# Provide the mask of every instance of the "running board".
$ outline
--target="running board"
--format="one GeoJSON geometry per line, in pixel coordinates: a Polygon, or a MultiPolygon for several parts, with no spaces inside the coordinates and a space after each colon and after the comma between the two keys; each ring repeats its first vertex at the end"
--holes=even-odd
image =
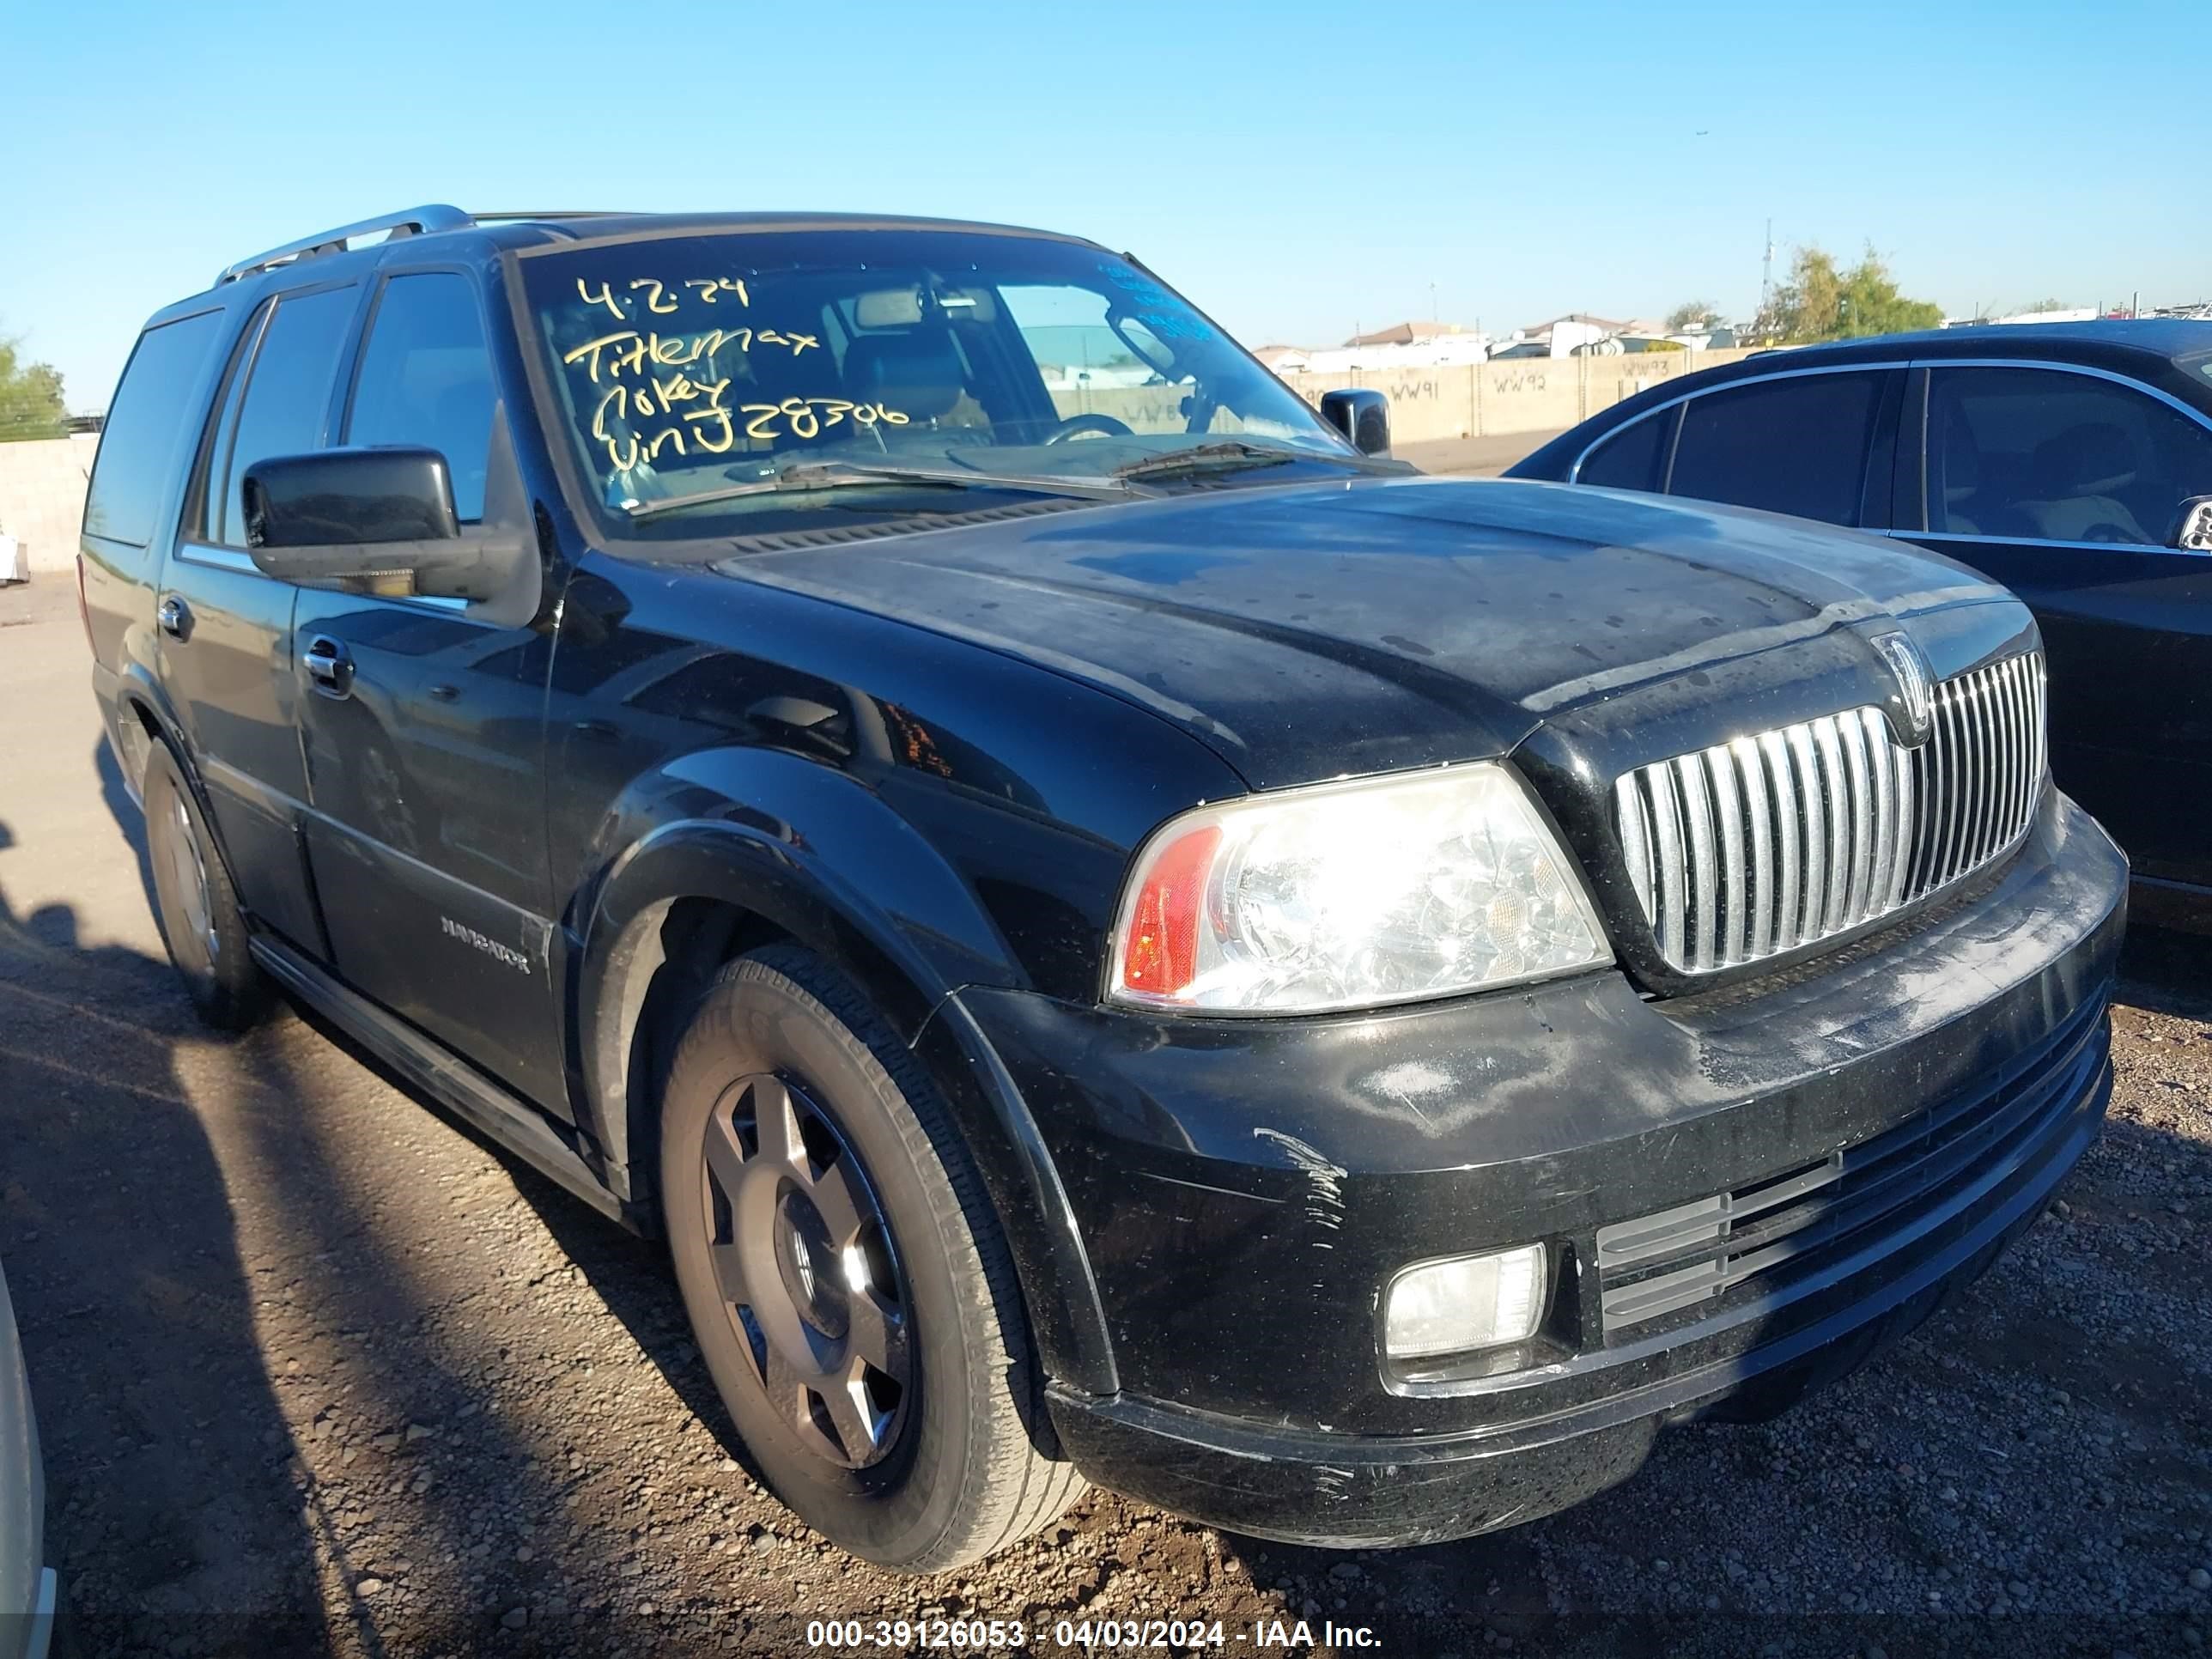
{"type": "Polygon", "coordinates": [[[251,939],[252,956],[281,986],[325,1016],[415,1085],[603,1213],[629,1226],[624,1206],[604,1184],[583,1158],[556,1132],[537,1109],[440,1044],[345,985],[282,941],[258,933],[251,939]]]}

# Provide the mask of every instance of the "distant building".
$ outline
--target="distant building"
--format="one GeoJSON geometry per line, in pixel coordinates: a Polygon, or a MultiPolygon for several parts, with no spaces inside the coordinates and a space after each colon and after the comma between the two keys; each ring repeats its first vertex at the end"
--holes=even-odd
{"type": "Polygon", "coordinates": [[[1636,327],[1632,321],[1607,319],[1586,313],[1570,313],[1520,329],[1516,337],[1516,342],[1537,343],[1548,348],[1545,355],[1556,357],[1585,354],[1600,344],[1636,327]]]}
{"type": "Polygon", "coordinates": [[[1344,343],[1346,348],[1418,345],[1444,337],[1462,335],[1465,332],[1457,324],[1448,325],[1431,320],[1402,322],[1383,330],[1356,335],[1344,343]]]}
{"type": "Polygon", "coordinates": [[[2094,307],[2020,313],[1997,317],[1989,320],[1998,325],[2049,323],[2069,323],[2094,320],[2100,317],[2100,312],[2094,307]]]}
{"type": "Polygon", "coordinates": [[[1048,390],[1073,391],[1086,388],[1098,390],[1139,386],[1159,381],[1162,377],[1149,366],[1130,362],[1100,365],[1066,365],[1041,362],[1037,365],[1043,383],[1048,390]]]}
{"type": "Polygon", "coordinates": [[[1371,333],[1362,333],[1343,346],[1308,348],[1279,344],[1261,347],[1253,355],[1279,376],[1291,380],[1305,374],[1338,374],[1358,371],[1403,370],[1480,363],[1488,356],[1488,337],[1449,325],[1408,323],[1371,333]]]}

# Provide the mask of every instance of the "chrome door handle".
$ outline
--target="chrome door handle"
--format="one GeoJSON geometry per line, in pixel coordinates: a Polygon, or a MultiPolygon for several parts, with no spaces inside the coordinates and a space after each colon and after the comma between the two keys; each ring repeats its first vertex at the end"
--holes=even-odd
{"type": "Polygon", "coordinates": [[[186,639],[191,630],[192,620],[191,611],[182,599],[173,594],[163,597],[157,609],[157,624],[164,634],[180,641],[186,639]]]}
{"type": "Polygon", "coordinates": [[[336,698],[349,697],[352,690],[355,665],[344,643],[328,636],[318,635],[309,638],[301,657],[301,665],[317,693],[336,698]]]}

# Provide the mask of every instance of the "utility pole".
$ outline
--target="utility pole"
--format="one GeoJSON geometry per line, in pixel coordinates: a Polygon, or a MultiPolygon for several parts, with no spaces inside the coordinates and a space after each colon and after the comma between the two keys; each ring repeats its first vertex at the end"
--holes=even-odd
{"type": "Polygon", "coordinates": [[[1758,315],[1762,320],[1768,315],[1771,292],[1771,264],[1773,251],[1772,222],[1770,216],[1766,221],[1762,266],[1762,277],[1758,315]]]}
{"type": "Polygon", "coordinates": [[[1433,324],[1440,320],[1440,314],[1438,311],[1437,294],[1437,285],[1433,281],[1429,284],[1431,299],[1431,319],[1433,324]]]}

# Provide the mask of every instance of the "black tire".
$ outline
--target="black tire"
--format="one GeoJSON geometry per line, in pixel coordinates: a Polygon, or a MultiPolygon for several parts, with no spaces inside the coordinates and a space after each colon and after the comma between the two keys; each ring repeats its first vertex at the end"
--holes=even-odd
{"type": "Polygon", "coordinates": [[[155,915],[171,958],[202,1021],[228,1033],[243,1031],[259,1021],[271,1003],[270,982],[251,955],[246,923],[225,866],[207,833],[199,806],[167,744],[152,744],[143,789],[148,852],[155,891],[155,915]]]}
{"type": "Polygon", "coordinates": [[[890,1569],[928,1573],[969,1564],[1053,1522],[1085,1487],[1052,1437],[1013,1265],[970,1157],[929,1079],[856,988],[810,951],[779,945],[726,964],[700,1002],[677,1049],[663,1102],[661,1193],[676,1273],[702,1351],[738,1429],[767,1482],[799,1516],[840,1547],[890,1569]],[[860,1228],[819,1234],[861,1239],[863,1261],[824,1291],[807,1269],[810,1206],[790,1195],[821,1192],[821,1216],[860,1216],[860,1228]],[[768,1333],[780,1320],[834,1376],[866,1375],[854,1430],[832,1417],[827,1389],[808,1389],[768,1333]],[[888,1372],[861,1360],[864,1301],[878,1307],[871,1333],[890,1357],[888,1372]],[[763,1124],[785,1123],[771,1138],[796,1156],[763,1160],[763,1124]],[[761,1215],[775,1215],[773,1248],[757,1246],[761,1215]],[[829,1300],[827,1325],[845,1334],[825,1345],[815,1314],[829,1300]],[[764,1212],[766,1190],[784,1196],[764,1212]]]}

